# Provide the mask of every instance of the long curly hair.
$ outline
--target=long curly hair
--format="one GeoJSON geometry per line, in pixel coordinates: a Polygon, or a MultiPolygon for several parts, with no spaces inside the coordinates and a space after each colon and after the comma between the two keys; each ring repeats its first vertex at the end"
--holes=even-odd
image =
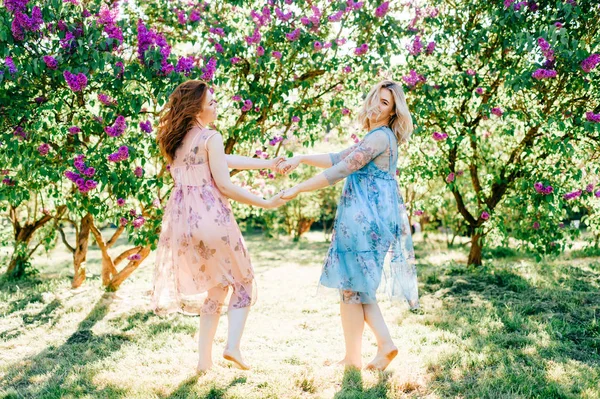
{"type": "Polygon", "coordinates": [[[196,120],[196,116],[202,111],[202,107],[208,88],[207,82],[199,80],[189,80],[179,85],[170,96],[168,102],[161,112],[156,140],[164,157],[170,162],[174,160],[176,151],[181,145],[187,133],[192,127],[196,120]]]}
{"type": "Polygon", "coordinates": [[[402,87],[400,84],[392,80],[383,80],[373,86],[371,90],[365,99],[358,116],[359,123],[366,129],[370,129],[370,125],[369,118],[379,114],[379,109],[380,97],[379,93],[382,88],[388,89],[391,92],[394,99],[395,107],[394,113],[390,119],[388,125],[396,135],[399,143],[406,142],[409,140],[414,128],[411,116],[402,87]]]}

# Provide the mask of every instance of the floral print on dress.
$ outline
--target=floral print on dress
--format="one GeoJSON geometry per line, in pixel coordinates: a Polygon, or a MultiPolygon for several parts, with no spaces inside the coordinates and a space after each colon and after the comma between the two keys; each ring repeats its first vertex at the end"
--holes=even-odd
{"type": "Polygon", "coordinates": [[[373,303],[377,301],[377,291],[385,292],[393,299],[405,299],[411,308],[419,308],[414,251],[407,214],[395,176],[398,153],[397,141],[393,132],[387,126],[370,131],[360,143],[337,154],[331,154],[333,166],[325,171],[324,175],[332,184],[342,179],[346,179],[338,206],[331,243],[323,268],[320,280],[321,285],[340,290],[340,299],[346,303],[373,303]]]}

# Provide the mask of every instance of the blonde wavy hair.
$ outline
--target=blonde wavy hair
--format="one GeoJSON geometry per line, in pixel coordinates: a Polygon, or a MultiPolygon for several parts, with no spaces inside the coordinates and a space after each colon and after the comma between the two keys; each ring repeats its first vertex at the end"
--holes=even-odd
{"type": "Polygon", "coordinates": [[[400,84],[392,80],[384,80],[374,85],[366,97],[362,106],[358,114],[358,120],[363,128],[370,130],[370,124],[369,120],[375,116],[379,116],[380,112],[379,108],[380,102],[380,90],[383,88],[389,90],[393,96],[395,107],[395,112],[390,119],[388,125],[395,135],[399,143],[403,143],[408,141],[414,129],[411,115],[409,111],[404,92],[400,84]]]}

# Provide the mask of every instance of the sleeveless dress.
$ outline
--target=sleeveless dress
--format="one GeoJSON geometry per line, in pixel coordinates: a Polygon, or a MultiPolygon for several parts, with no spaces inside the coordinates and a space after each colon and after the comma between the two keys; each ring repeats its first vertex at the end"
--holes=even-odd
{"type": "Polygon", "coordinates": [[[386,292],[393,299],[406,299],[411,309],[419,308],[414,249],[407,213],[395,176],[398,153],[397,137],[389,127],[380,127],[369,132],[360,143],[338,154],[330,154],[333,166],[323,173],[332,185],[342,179],[346,179],[338,206],[331,243],[320,278],[320,285],[340,290],[341,300],[345,303],[369,304],[377,302],[376,291],[386,292]]]}
{"type": "Polygon", "coordinates": [[[164,211],[161,233],[158,244],[151,305],[156,313],[163,314],[177,311],[190,314],[219,314],[224,304],[207,299],[207,291],[218,287],[225,290],[231,287],[230,307],[239,308],[250,306],[256,299],[256,288],[254,284],[254,272],[246,246],[228,200],[218,189],[213,179],[208,161],[207,140],[217,132],[193,128],[187,134],[170,167],[170,172],[175,183],[164,211]]]}

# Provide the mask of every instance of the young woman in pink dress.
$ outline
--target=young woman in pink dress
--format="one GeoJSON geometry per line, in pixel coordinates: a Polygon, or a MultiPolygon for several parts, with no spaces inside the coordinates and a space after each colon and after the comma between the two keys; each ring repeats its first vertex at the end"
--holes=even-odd
{"type": "Polygon", "coordinates": [[[227,309],[228,323],[228,338],[223,357],[243,369],[249,369],[240,352],[241,338],[250,307],[256,300],[254,272],[243,237],[232,213],[229,199],[264,208],[275,208],[285,203],[280,193],[267,201],[232,183],[230,179],[229,168],[242,169],[276,168],[283,159],[263,160],[225,154],[222,135],[207,127],[217,119],[217,104],[206,82],[191,80],[179,85],[171,95],[161,117],[157,140],[164,157],[169,164],[174,186],[164,212],[156,260],[152,306],[157,313],[181,312],[200,314],[198,372],[207,371],[212,365],[212,346],[221,311],[229,296],[227,309]]]}

